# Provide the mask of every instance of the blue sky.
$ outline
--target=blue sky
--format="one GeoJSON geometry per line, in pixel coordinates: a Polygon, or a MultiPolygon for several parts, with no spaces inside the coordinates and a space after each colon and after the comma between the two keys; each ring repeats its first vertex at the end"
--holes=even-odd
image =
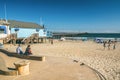
{"type": "Polygon", "coordinates": [[[6,2],[7,18],[7,19],[14,20],[24,21],[29,22],[34,22],[40,24],[40,19],[42,19],[42,23],[46,26],[48,30],[57,31],[67,31],[91,32],[120,32],[120,0],[0,0],[0,18],[4,18],[4,5],[6,2]]]}

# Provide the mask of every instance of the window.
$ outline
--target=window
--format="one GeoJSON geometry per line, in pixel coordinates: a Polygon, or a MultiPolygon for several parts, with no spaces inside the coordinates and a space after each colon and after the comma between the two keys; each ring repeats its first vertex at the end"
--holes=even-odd
{"type": "Polygon", "coordinates": [[[0,29],[0,33],[4,33],[4,29],[0,29]]]}

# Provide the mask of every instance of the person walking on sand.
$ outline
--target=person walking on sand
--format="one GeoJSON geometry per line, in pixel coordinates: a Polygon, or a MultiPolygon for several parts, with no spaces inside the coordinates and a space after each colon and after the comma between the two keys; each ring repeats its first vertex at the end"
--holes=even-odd
{"type": "Polygon", "coordinates": [[[111,39],[110,41],[109,39],[108,44],[108,50],[110,50],[111,39]]]}
{"type": "Polygon", "coordinates": [[[20,43],[16,49],[16,53],[20,55],[24,54],[23,53],[22,49],[20,45],[20,43]]]}
{"type": "Polygon", "coordinates": [[[31,55],[32,54],[31,50],[30,45],[28,45],[25,52],[25,55],[31,55]]]}
{"type": "Polygon", "coordinates": [[[113,44],[113,50],[117,49],[116,48],[116,41],[114,41],[113,44]]]}
{"type": "Polygon", "coordinates": [[[53,44],[53,39],[51,39],[51,44],[53,44]]]}
{"type": "Polygon", "coordinates": [[[106,45],[106,41],[103,41],[103,46],[105,51],[106,45]]]}

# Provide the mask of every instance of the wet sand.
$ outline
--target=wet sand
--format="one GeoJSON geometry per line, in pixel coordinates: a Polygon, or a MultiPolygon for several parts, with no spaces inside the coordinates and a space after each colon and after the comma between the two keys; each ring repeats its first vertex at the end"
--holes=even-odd
{"type": "MultiPolygon", "coordinates": [[[[98,44],[91,41],[84,41],[86,42],[78,41],[61,41],[63,42],[58,41],[54,41],[54,43],[52,46],[50,43],[36,44],[31,45],[32,51],[34,55],[43,55],[47,56],[56,57],[66,58],[78,60],[80,62],[82,62],[88,65],[97,70],[107,78],[107,80],[120,80],[120,54],[119,56],[120,48],[120,43],[117,43],[115,51],[114,49],[113,51],[111,46],[111,50],[108,50],[107,47],[104,51],[103,46],[102,44],[98,44]]],[[[10,45],[5,45],[4,48],[10,51],[15,52],[15,50],[17,46],[16,44],[16,46],[10,45]]],[[[25,52],[25,49],[27,45],[22,45],[23,52],[24,50],[25,52]]],[[[12,66],[11,64],[7,63],[7,65],[11,65],[12,66]]],[[[71,79],[74,80],[78,80],[76,79],[71,79]]],[[[14,61],[13,58],[12,60],[14,61]]],[[[33,80],[32,78],[31,80],[33,80]]]]}

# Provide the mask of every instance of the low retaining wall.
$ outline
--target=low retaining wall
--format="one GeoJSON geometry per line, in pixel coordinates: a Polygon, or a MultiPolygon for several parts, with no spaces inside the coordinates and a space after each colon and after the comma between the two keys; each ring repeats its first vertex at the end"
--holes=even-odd
{"type": "MultiPolygon", "coordinates": [[[[38,56],[32,55],[28,56],[24,55],[18,55],[18,54],[14,52],[10,52],[6,50],[2,49],[0,49],[0,53],[1,52],[7,55],[7,56],[20,58],[23,59],[35,60],[40,61],[45,61],[45,56],[38,56]]],[[[18,75],[18,71],[16,70],[9,70],[6,66],[4,59],[1,57],[0,58],[0,75],[10,75],[11,76],[18,75]]]]}
{"type": "Polygon", "coordinates": [[[6,70],[0,70],[0,75],[5,75],[10,76],[14,76],[18,75],[18,71],[16,70],[10,70],[4,71],[6,70]]]}
{"type": "Polygon", "coordinates": [[[10,70],[8,69],[4,60],[1,56],[0,58],[0,75],[8,75],[12,76],[17,75],[17,70],[10,70]]]}
{"type": "Polygon", "coordinates": [[[36,60],[41,61],[45,61],[45,56],[41,56],[31,55],[28,56],[24,55],[18,55],[18,54],[14,52],[10,52],[6,50],[2,49],[0,49],[0,53],[1,52],[9,56],[14,57],[20,58],[23,59],[36,60]]]}

